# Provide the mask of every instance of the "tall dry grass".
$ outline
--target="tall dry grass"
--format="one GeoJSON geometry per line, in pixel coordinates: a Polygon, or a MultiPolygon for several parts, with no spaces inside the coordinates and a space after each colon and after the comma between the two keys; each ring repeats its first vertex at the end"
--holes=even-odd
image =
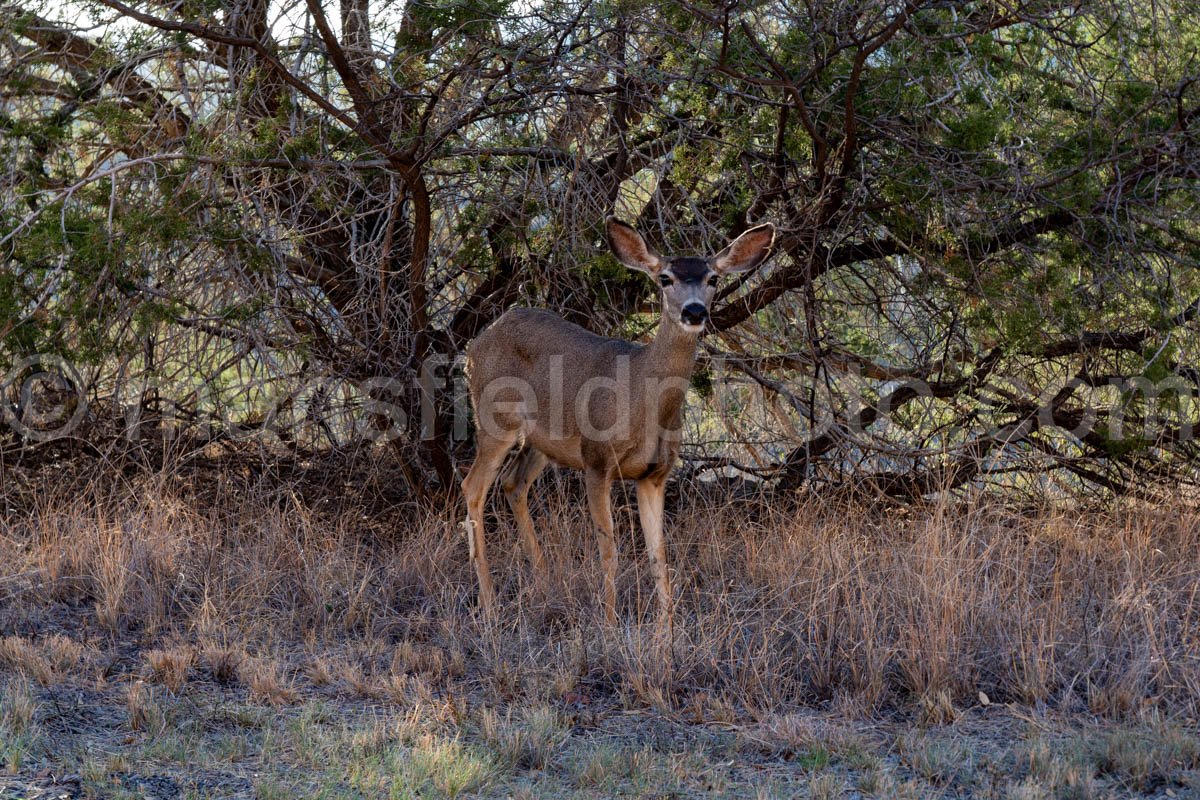
{"type": "Polygon", "coordinates": [[[409,688],[459,685],[501,697],[618,695],[631,703],[667,706],[706,719],[757,717],[801,704],[826,703],[859,715],[900,705],[938,721],[986,698],[1120,715],[1157,705],[1195,716],[1200,700],[1200,514],[1191,509],[1124,505],[1104,511],[1012,509],[987,498],[907,509],[815,500],[786,511],[763,504],[692,503],[669,515],[670,554],[679,599],[673,640],[667,644],[652,636],[653,592],[631,505],[621,507],[621,626],[605,627],[597,604],[598,562],[584,507],[559,488],[542,499],[538,519],[553,576],[544,586],[529,575],[508,516],[497,512],[490,530],[501,601],[499,618],[489,623],[474,612],[474,581],[455,509],[432,512],[400,507],[383,515],[343,500],[330,509],[302,501],[287,487],[249,492],[227,482],[196,491],[165,475],[81,492],[44,489],[7,508],[0,529],[0,636],[35,642],[66,633],[98,641],[136,638],[145,649],[167,645],[200,654],[195,670],[223,652],[231,673],[254,663],[281,664],[279,696],[334,680],[379,687],[378,674],[409,688]]]}

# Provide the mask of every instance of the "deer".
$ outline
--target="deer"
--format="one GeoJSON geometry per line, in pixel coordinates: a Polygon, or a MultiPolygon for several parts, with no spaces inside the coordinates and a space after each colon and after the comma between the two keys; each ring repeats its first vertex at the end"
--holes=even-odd
{"type": "Polygon", "coordinates": [[[583,472],[588,506],[598,540],[603,576],[603,607],[606,623],[615,625],[617,557],[610,497],[612,483],[618,479],[635,480],[638,512],[655,585],[659,629],[671,630],[673,601],[663,530],[665,487],[681,445],[683,406],[709,310],[721,276],[753,270],[770,256],[776,234],[770,222],[749,228],[715,256],[663,258],[650,248],[635,228],[610,216],[606,221],[607,244],[622,266],[648,274],[661,288],[661,315],[656,334],[646,345],[597,335],[548,311],[522,307],[510,309],[487,327],[466,349],[466,373],[475,417],[476,457],[461,485],[469,514],[465,523],[469,554],[477,576],[480,608],[491,615],[497,599],[486,553],[483,511],[490,490],[498,474],[531,567],[544,578],[547,568],[529,510],[529,488],[550,461],[583,472]]]}

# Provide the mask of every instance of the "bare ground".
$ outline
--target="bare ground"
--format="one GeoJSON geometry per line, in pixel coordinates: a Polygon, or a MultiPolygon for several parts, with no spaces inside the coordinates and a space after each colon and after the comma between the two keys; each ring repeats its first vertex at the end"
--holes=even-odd
{"type": "Polygon", "coordinates": [[[962,710],[952,724],[921,725],[899,713],[852,721],[823,709],[802,709],[758,724],[698,722],[685,713],[630,707],[617,696],[496,707],[484,696],[434,696],[424,701],[366,701],[338,682],[322,688],[304,687],[283,707],[253,701],[244,687],[223,685],[199,670],[184,691],[173,692],[154,684],[118,680],[103,689],[74,685],[35,687],[10,678],[4,700],[33,706],[27,722],[14,723],[6,706],[1,798],[67,798],[506,797],[630,796],[635,797],[1119,798],[1200,796],[1194,725],[1151,717],[1119,723],[995,704],[962,710]]]}

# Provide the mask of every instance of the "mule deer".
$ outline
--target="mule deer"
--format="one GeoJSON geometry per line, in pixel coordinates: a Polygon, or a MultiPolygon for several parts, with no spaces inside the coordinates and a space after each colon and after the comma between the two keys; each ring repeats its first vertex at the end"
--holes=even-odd
{"type": "Polygon", "coordinates": [[[635,229],[610,217],[606,224],[609,247],[624,266],[650,274],[661,287],[663,311],[657,335],[646,345],[598,336],[551,313],[527,308],[510,309],[467,347],[467,375],[476,418],[477,456],[462,485],[468,508],[467,532],[470,555],[477,573],[481,605],[487,613],[494,608],[495,594],[486,554],[483,515],[486,498],[509,450],[519,445],[519,452],[503,471],[502,484],[533,568],[544,576],[545,565],[528,507],[529,487],[550,460],[583,471],[590,514],[596,527],[603,570],[605,615],[610,624],[616,620],[616,552],[610,500],[610,485],[615,478],[636,480],[639,514],[657,592],[660,627],[671,623],[672,599],[663,534],[664,489],[679,449],[683,402],[696,356],[698,338],[706,321],[719,277],[725,274],[753,270],[769,256],[775,236],[772,224],[753,226],[713,258],[662,258],[652,251],[635,229]]]}

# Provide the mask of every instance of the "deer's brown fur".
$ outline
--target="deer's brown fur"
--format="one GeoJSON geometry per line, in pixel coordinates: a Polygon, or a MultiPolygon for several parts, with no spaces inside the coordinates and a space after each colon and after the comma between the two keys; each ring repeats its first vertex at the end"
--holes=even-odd
{"type": "Polygon", "coordinates": [[[672,601],[662,522],[665,483],[679,452],[683,403],[695,359],[698,339],[714,292],[715,278],[725,273],[753,269],[769,255],[775,231],[770,224],[753,227],[713,259],[680,258],[668,261],[657,256],[634,229],[611,218],[606,225],[610,245],[622,264],[648,273],[662,283],[664,312],[657,335],[646,345],[598,336],[551,313],[537,309],[513,308],[492,324],[467,349],[467,367],[471,398],[476,413],[477,457],[462,485],[468,506],[468,539],[480,586],[481,605],[490,610],[495,597],[484,541],[483,510],[487,495],[510,449],[520,446],[518,454],[503,471],[501,480],[531,562],[541,574],[545,563],[528,508],[528,489],[549,460],[584,472],[590,513],[596,526],[604,572],[604,604],[607,620],[616,621],[616,555],[610,499],[611,482],[616,479],[636,480],[639,514],[657,588],[661,624],[670,624],[672,601]]]}

